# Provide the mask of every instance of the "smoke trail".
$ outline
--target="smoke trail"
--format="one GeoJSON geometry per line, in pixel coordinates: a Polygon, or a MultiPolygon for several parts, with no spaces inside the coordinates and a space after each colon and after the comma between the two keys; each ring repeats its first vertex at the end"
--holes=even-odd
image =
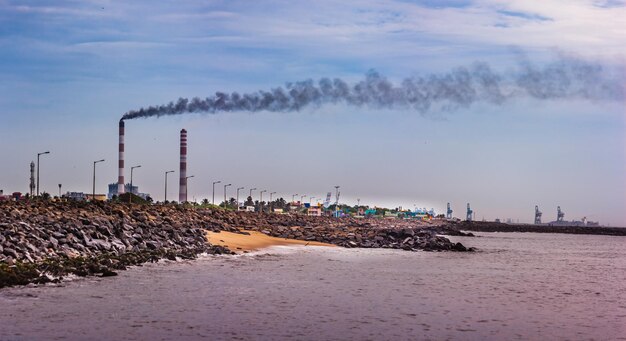
{"type": "Polygon", "coordinates": [[[306,107],[342,103],[358,107],[411,109],[424,114],[435,107],[451,110],[469,106],[478,101],[500,104],[514,97],[527,97],[544,100],[553,99],[583,99],[595,101],[610,101],[623,100],[625,96],[624,80],[612,78],[601,65],[575,58],[562,57],[554,62],[538,67],[525,60],[520,61],[518,69],[507,73],[496,73],[485,63],[475,63],[468,67],[458,67],[446,73],[405,78],[400,84],[394,84],[375,71],[368,72],[363,80],[354,84],[349,84],[338,78],[333,79],[323,78],[316,82],[308,80],[288,84],[284,87],[244,94],[219,92],[204,99],[196,98],[190,99],[182,98],[168,104],[143,108],[123,114],[123,119],[205,112],[210,113],[239,111],[256,112],[260,111],[287,112],[297,111],[306,107]]]}

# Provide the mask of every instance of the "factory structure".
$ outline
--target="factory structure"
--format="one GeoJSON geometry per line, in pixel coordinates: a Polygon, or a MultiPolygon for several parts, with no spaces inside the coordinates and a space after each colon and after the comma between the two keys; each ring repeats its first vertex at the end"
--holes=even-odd
{"type": "MultiPolygon", "coordinates": [[[[148,201],[150,194],[140,192],[138,187],[125,182],[125,123],[122,118],[119,123],[118,158],[118,178],[117,183],[108,184],[108,193],[92,195],[81,192],[68,192],[62,197],[73,200],[110,200],[123,194],[129,192],[148,201]]],[[[450,220],[454,219],[451,205],[448,201],[445,214],[436,215],[434,209],[418,208],[414,210],[392,209],[372,208],[360,206],[353,212],[344,212],[338,209],[332,213],[336,216],[354,215],[358,217],[374,217],[416,219],[420,220],[437,218],[450,220]]],[[[188,133],[186,129],[180,129],[179,179],[179,191],[178,202],[183,203],[188,201],[188,179],[193,176],[187,176],[188,133]]],[[[542,223],[543,212],[539,209],[539,205],[535,205],[533,223],[537,225],[552,226],[601,226],[598,222],[589,221],[585,216],[579,220],[566,221],[564,212],[559,205],[556,209],[556,220],[546,223],[542,223]]],[[[324,215],[330,204],[330,191],[323,206],[294,202],[289,204],[295,211],[314,216],[324,215]]],[[[36,164],[32,161],[29,166],[29,187],[30,196],[35,196],[36,180],[36,164]]],[[[23,196],[21,192],[14,192],[8,196],[0,189],[0,201],[13,200],[21,200],[29,195],[23,196]]],[[[470,221],[475,220],[475,212],[467,202],[465,220],[470,221]]],[[[339,208],[339,196],[337,185],[337,196],[334,207],[339,208]]],[[[506,223],[514,223],[509,219],[506,223]]],[[[59,185],[59,193],[62,186],[59,185]]],[[[494,221],[500,222],[500,218],[494,221]]],[[[277,213],[282,210],[276,209],[277,213]]]]}
{"type": "Polygon", "coordinates": [[[534,225],[561,226],[600,226],[599,222],[590,221],[585,217],[583,217],[579,220],[566,221],[564,218],[566,214],[562,210],[560,206],[557,206],[556,215],[556,220],[552,221],[548,223],[543,223],[542,225],[541,219],[543,214],[539,209],[538,205],[535,206],[534,225]]]}
{"type": "Polygon", "coordinates": [[[125,166],[124,162],[125,142],[124,144],[125,134],[125,125],[124,120],[119,120],[119,143],[118,147],[119,151],[118,158],[118,187],[117,194],[118,196],[125,193],[124,167],[125,166]]]}
{"type": "Polygon", "coordinates": [[[179,203],[187,202],[187,179],[188,181],[187,172],[187,132],[184,128],[180,132],[180,157],[179,180],[179,203]]]}
{"type": "MultiPolygon", "coordinates": [[[[124,183],[124,193],[129,192],[140,197],[145,200],[147,200],[149,196],[151,195],[147,193],[143,193],[139,191],[139,187],[135,185],[132,185],[132,189],[130,183],[126,183],[125,185],[124,183]]],[[[112,200],[113,198],[118,196],[119,188],[119,184],[117,183],[112,183],[108,185],[108,192],[106,197],[108,200],[112,200]]]]}
{"type": "MultiPolygon", "coordinates": [[[[149,197],[149,194],[140,192],[138,187],[125,182],[125,123],[122,118],[119,122],[118,158],[118,180],[116,184],[109,184],[109,189],[107,198],[111,199],[115,196],[119,196],[127,192],[129,192],[142,198],[145,200],[149,197]]],[[[187,202],[187,179],[188,179],[186,171],[187,167],[187,131],[183,128],[180,133],[180,163],[179,196],[179,203],[187,202]]]]}

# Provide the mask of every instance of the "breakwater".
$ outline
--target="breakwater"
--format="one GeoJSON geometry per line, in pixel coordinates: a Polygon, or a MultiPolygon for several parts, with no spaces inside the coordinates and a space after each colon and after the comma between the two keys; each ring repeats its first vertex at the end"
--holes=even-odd
{"type": "Polygon", "coordinates": [[[192,258],[201,253],[231,253],[227,249],[206,243],[201,215],[193,210],[180,206],[155,207],[138,205],[130,206],[120,204],[68,202],[64,203],[32,202],[28,203],[1,203],[0,208],[0,287],[10,285],[56,281],[69,274],[81,276],[91,275],[110,276],[116,274],[115,270],[122,270],[129,266],[162,259],[192,258]]]}
{"type": "Polygon", "coordinates": [[[464,222],[450,223],[450,231],[459,230],[482,232],[522,232],[545,233],[580,234],[593,235],[626,236],[626,228],[614,227],[584,226],[550,225],[511,224],[491,222],[472,221],[472,222],[462,221],[464,222]]]}
{"type": "Polygon", "coordinates": [[[57,281],[67,274],[82,276],[90,275],[111,276],[129,266],[164,259],[192,258],[201,253],[218,254],[232,254],[227,248],[209,244],[206,239],[206,231],[243,233],[247,230],[257,231],[276,237],[328,243],[350,248],[387,248],[414,251],[420,250],[435,251],[473,251],[459,243],[453,243],[438,234],[459,232],[445,225],[425,222],[397,220],[314,217],[295,215],[261,214],[215,209],[198,208],[188,205],[130,205],[118,203],[98,202],[93,203],[32,201],[0,203],[0,286],[57,281]]]}
{"type": "Polygon", "coordinates": [[[229,222],[225,227],[237,226],[245,230],[252,230],[261,232],[274,237],[294,239],[327,243],[349,248],[382,248],[401,249],[409,251],[473,251],[459,243],[454,243],[439,234],[457,235],[462,233],[454,227],[444,222],[433,223],[414,220],[388,219],[360,219],[348,217],[343,218],[321,217],[311,217],[300,215],[252,214],[241,214],[233,212],[223,212],[227,215],[221,218],[229,222]]]}

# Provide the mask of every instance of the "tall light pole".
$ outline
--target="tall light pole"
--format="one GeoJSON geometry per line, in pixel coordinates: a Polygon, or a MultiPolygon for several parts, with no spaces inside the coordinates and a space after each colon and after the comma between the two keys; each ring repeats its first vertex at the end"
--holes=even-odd
{"type": "MultiPolygon", "coordinates": [[[[188,183],[188,179],[195,177],[196,176],[192,175],[190,176],[186,176],[185,179],[185,183],[189,184],[188,183]]],[[[187,190],[185,194],[185,202],[189,201],[187,199],[188,192],[188,188],[187,186],[187,190]]]]}
{"type": "Polygon", "coordinates": [[[315,197],[310,197],[309,204],[312,205],[312,202],[315,197]]]}
{"type": "Polygon", "coordinates": [[[237,204],[237,209],[239,209],[239,191],[242,189],[244,189],[244,187],[238,187],[237,190],[236,198],[237,204]]]}
{"type": "Polygon", "coordinates": [[[335,186],[336,192],[335,215],[337,217],[338,217],[338,213],[339,209],[338,208],[339,194],[339,190],[340,186],[335,186]]]}
{"type": "MultiPolygon", "coordinates": [[[[102,160],[94,161],[93,164],[93,178],[92,197],[92,201],[96,200],[95,199],[95,189],[96,171],[96,164],[105,161],[104,159],[100,159],[102,160]]],[[[61,186],[62,185],[59,185],[59,189],[61,186]]]]}
{"type": "Polygon", "coordinates": [[[211,184],[213,184],[212,187],[212,205],[214,205],[215,193],[215,185],[221,183],[221,181],[216,181],[211,184]]]}
{"type": "Polygon", "coordinates": [[[139,165],[131,167],[130,185],[129,203],[132,203],[133,187],[133,170],[136,168],[140,168],[141,166],[142,165],[139,165]]]}
{"type": "Polygon", "coordinates": [[[45,151],[47,152],[38,153],[37,156],[37,188],[36,193],[38,197],[39,195],[39,169],[40,157],[41,155],[50,154],[50,151],[45,151]]]}
{"type": "Polygon", "coordinates": [[[295,203],[295,197],[299,194],[293,194],[292,197],[292,203],[295,203]]]}
{"type": "Polygon", "coordinates": [[[173,171],[166,171],[165,174],[165,189],[164,198],[164,202],[167,202],[167,186],[168,180],[167,182],[168,176],[168,174],[171,173],[176,172],[172,170],[173,171]]]}
{"type": "Polygon", "coordinates": [[[277,193],[275,192],[270,192],[270,198],[269,200],[270,206],[269,210],[270,208],[270,213],[272,213],[273,205],[272,197],[274,193],[275,194],[277,193]]]}
{"type": "Polygon", "coordinates": [[[306,194],[301,196],[301,200],[300,201],[303,206],[304,204],[303,200],[304,198],[305,196],[306,198],[306,194]]]}
{"type": "Polygon", "coordinates": [[[259,213],[262,212],[263,208],[263,203],[262,196],[264,192],[267,192],[267,190],[261,190],[260,192],[259,209],[259,213]]]}
{"type": "Polygon", "coordinates": [[[251,188],[249,192],[249,197],[252,198],[252,191],[257,190],[257,188],[251,188]]]}
{"type": "Polygon", "coordinates": [[[224,208],[226,208],[227,204],[227,198],[226,191],[227,187],[233,185],[231,184],[226,184],[228,185],[224,185],[224,204],[225,204],[224,208]]]}

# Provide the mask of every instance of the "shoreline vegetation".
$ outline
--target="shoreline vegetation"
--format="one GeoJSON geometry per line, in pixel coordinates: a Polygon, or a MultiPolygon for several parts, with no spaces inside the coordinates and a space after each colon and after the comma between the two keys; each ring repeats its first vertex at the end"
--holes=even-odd
{"type": "MultiPolygon", "coordinates": [[[[319,217],[230,211],[221,208],[168,204],[143,205],[112,202],[54,202],[39,200],[27,202],[0,202],[0,287],[57,282],[69,275],[84,276],[115,276],[119,270],[163,259],[192,259],[201,254],[232,254],[254,250],[273,245],[327,245],[350,248],[389,248],[410,251],[475,251],[459,243],[453,243],[442,235],[473,236],[461,231],[486,231],[521,232],[523,227],[489,223],[479,222],[462,222],[441,220],[427,221],[395,219],[370,219],[319,217]]],[[[580,231],[563,229],[567,233],[577,233],[580,231]]]]}

